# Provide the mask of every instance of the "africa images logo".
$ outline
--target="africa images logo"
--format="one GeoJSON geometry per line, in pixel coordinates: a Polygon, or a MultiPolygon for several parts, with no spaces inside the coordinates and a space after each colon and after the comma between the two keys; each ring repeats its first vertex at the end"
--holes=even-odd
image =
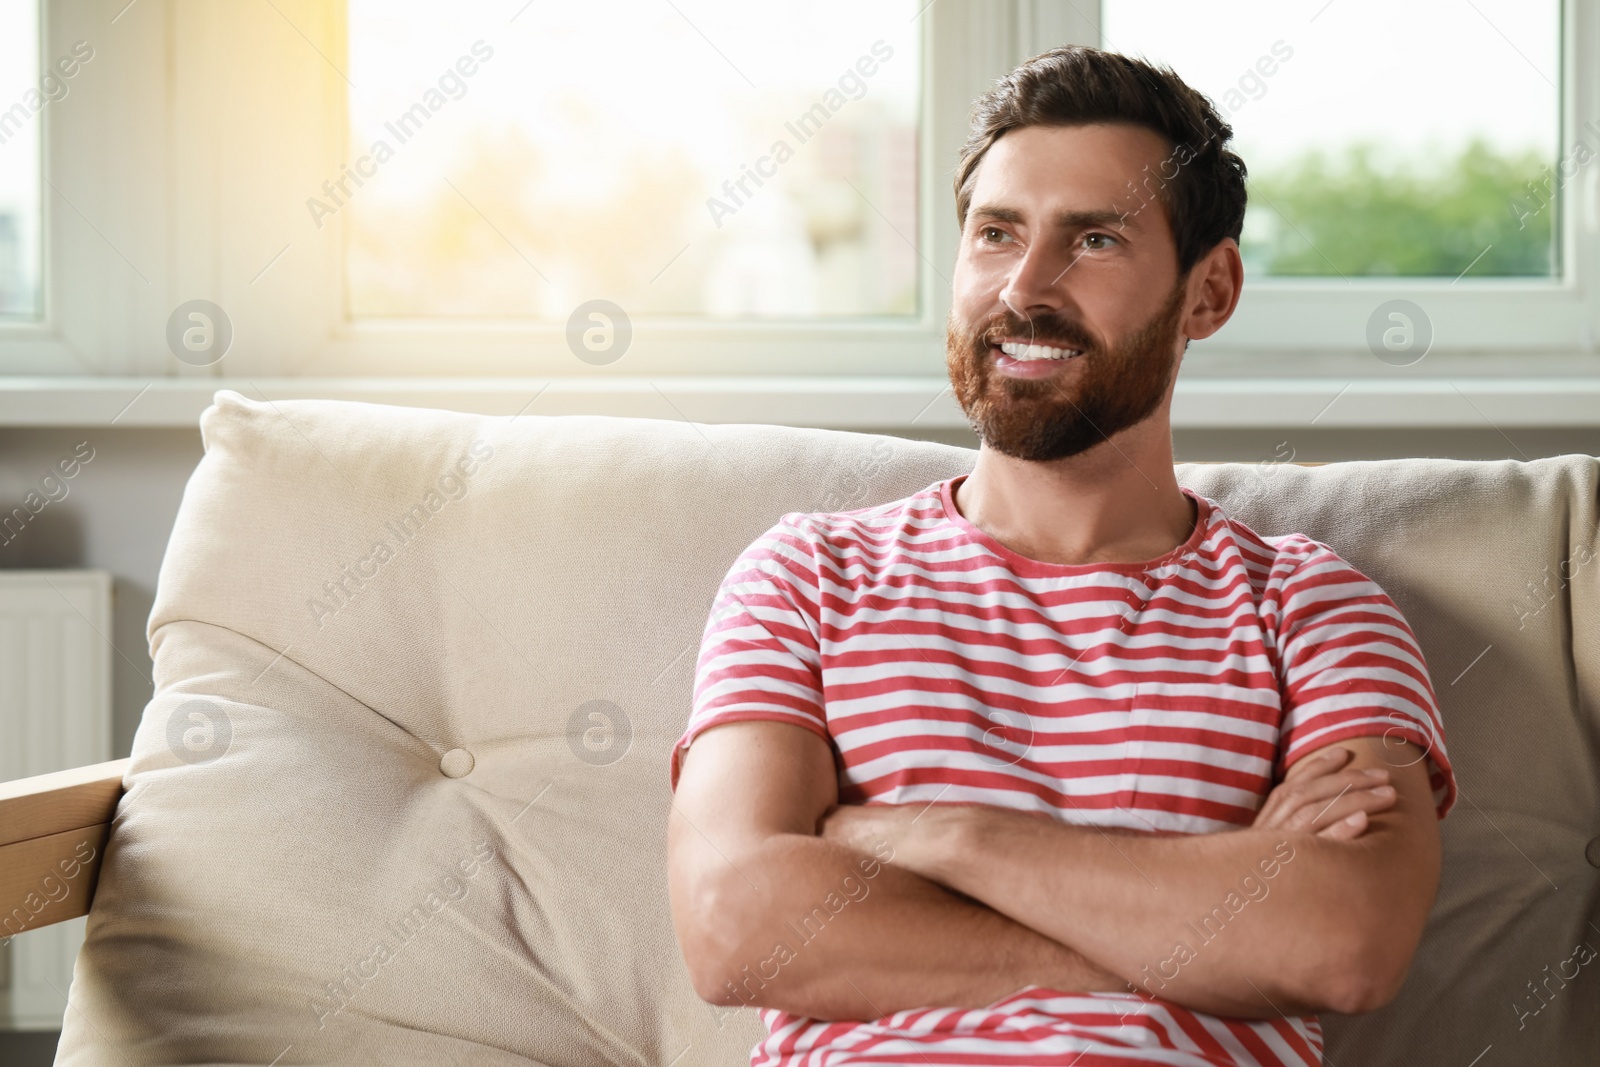
{"type": "Polygon", "coordinates": [[[475,440],[450,468],[440,475],[419,500],[392,520],[382,524],[386,536],[377,536],[366,553],[342,567],[335,578],[323,583],[321,595],[307,598],[307,606],[319,629],[357,599],[361,593],[402,550],[422,533],[428,522],[452,501],[459,501],[468,494],[471,479],[494,454],[494,448],[487,441],[475,440]]]}
{"type": "MultiPolygon", "coordinates": [[[[494,55],[494,49],[481,39],[471,44],[471,55],[462,55],[436,79],[436,85],[425,90],[420,100],[383,125],[398,145],[403,145],[414,137],[432,117],[452,100],[460,100],[468,91],[467,79],[475,75],[483,63],[487,63],[494,55]]],[[[314,196],[307,199],[307,209],[317,229],[323,228],[323,217],[337,214],[353,196],[350,182],[358,189],[378,173],[378,167],[394,157],[397,148],[380,137],[370,147],[369,152],[357,159],[353,167],[343,166],[339,177],[325,181],[322,187],[326,200],[314,196]]]]}
{"type": "MultiPolygon", "coordinates": [[[[871,45],[870,55],[864,54],[837,79],[836,86],[828,89],[820,100],[793,120],[784,122],[785,130],[802,146],[820,131],[826,122],[851,100],[860,100],[868,91],[867,80],[894,55],[893,48],[881,39],[871,45]]],[[[706,205],[711,219],[720,230],[725,217],[735,214],[755,193],[749,186],[752,181],[757,189],[778,173],[778,168],[796,156],[795,148],[785,138],[779,138],[771,145],[768,153],[759,157],[751,164],[742,164],[740,176],[723,181],[722,190],[726,200],[715,196],[707,198],[706,205]]]]}

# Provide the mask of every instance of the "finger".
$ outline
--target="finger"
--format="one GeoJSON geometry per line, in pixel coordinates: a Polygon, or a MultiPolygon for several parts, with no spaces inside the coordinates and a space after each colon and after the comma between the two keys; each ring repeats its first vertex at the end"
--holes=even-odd
{"type": "Polygon", "coordinates": [[[1287,828],[1319,831],[1359,813],[1370,816],[1389,809],[1396,803],[1395,790],[1387,785],[1361,790],[1352,790],[1319,807],[1309,806],[1300,809],[1289,819],[1287,828]]]}
{"type": "Polygon", "coordinates": [[[1368,784],[1363,770],[1345,766],[1353,756],[1349,751],[1335,746],[1333,756],[1328,759],[1310,757],[1296,764],[1284,779],[1277,784],[1269,795],[1269,800],[1281,793],[1291,793],[1312,787],[1316,783],[1322,783],[1320,788],[1327,790],[1329,781],[1338,783],[1331,788],[1335,793],[1347,783],[1352,783],[1358,787],[1368,784]]]}
{"type": "Polygon", "coordinates": [[[1331,745],[1312,755],[1298,761],[1285,775],[1285,780],[1307,775],[1314,776],[1334,772],[1343,767],[1354,755],[1353,751],[1338,745],[1331,745]]]}
{"type": "Polygon", "coordinates": [[[1381,769],[1351,769],[1319,777],[1304,779],[1283,790],[1285,800],[1297,807],[1328,800],[1344,792],[1364,790],[1391,784],[1388,772],[1381,769]]]}
{"type": "Polygon", "coordinates": [[[1358,811],[1349,816],[1336,822],[1332,825],[1317,832],[1317,836],[1328,839],[1339,840],[1350,840],[1360,836],[1367,828],[1368,820],[1364,812],[1358,811]]]}
{"type": "Polygon", "coordinates": [[[1255,826],[1284,826],[1299,809],[1311,806],[1314,812],[1341,793],[1361,791],[1388,784],[1388,772],[1380,769],[1356,770],[1352,769],[1324,775],[1308,776],[1292,781],[1286,781],[1274,789],[1258,815],[1255,826]]]}
{"type": "Polygon", "coordinates": [[[1370,786],[1362,789],[1347,788],[1327,797],[1317,797],[1307,800],[1292,796],[1285,798],[1273,815],[1257,824],[1262,827],[1291,830],[1318,830],[1346,817],[1356,810],[1374,812],[1385,809],[1395,803],[1391,786],[1370,786]]]}

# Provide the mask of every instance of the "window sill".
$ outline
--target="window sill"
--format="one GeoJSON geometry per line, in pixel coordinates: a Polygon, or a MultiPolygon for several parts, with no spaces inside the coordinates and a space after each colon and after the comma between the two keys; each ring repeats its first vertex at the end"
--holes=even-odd
{"type": "MultiPolygon", "coordinates": [[[[440,408],[492,415],[552,415],[585,414],[691,420],[708,423],[769,423],[896,431],[963,428],[968,426],[943,377],[779,377],[353,378],[193,378],[28,377],[0,377],[0,427],[96,426],[193,428],[217,389],[232,389],[255,399],[321,398],[440,408]]],[[[1315,425],[1320,428],[1519,427],[1600,427],[1600,377],[1453,377],[1379,378],[1180,376],[1174,401],[1174,428],[1267,428],[1315,425]]]]}

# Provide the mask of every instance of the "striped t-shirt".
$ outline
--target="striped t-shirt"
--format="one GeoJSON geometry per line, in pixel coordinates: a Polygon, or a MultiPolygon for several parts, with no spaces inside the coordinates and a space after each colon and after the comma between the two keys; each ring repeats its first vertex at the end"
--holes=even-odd
{"type": "MultiPolygon", "coordinates": [[[[700,730],[751,718],[796,723],[829,741],[837,756],[839,803],[979,803],[1051,815],[1069,823],[1168,833],[1207,833],[1247,826],[1292,762],[1334,741],[1366,735],[1413,741],[1427,753],[1433,800],[1441,820],[1455,801],[1455,784],[1423,655],[1401,612],[1381,588],[1323,544],[1298,533],[1263,538],[1194,491],[1198,519],[1187,542],[1148,563],[1052,564],[1024,558],[967,521],[953,504],[963,474],[901,500],[841,513],[788,513],[744,551],[725,575],[703,635],[689,723],[671,753],[670,780],[675,790],[681,755],[700,730]]],[[[1322,1063],[1322,1032],[1316,1015],[1247,1021],[1193,1011],[1145,992],[1085,993],[1030,986],[979,1010],[927,1007],[866,1021],[823,1021],[762,1008],[769,1036],[752,1051],[752,1066],[777,1067],[925,1064],[1301,1065],[1322,1063]]]]}

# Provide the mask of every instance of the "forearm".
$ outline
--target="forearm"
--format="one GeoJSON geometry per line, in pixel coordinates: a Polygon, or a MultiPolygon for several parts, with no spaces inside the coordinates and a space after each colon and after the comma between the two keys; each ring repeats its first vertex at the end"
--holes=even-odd
{"type": "Polygon", "coordinates": [[[981,904],[969,901],[895,864],[887,846],[873,856],[818,837],[777,833],[730,857],[707,908],[718,919],[706,940],[719,978],[700,994],[718,1004],[770,1007],[822,1019],[869,1019],[920,1006],[979,1008],[1031,984],[1071,991],[1108,990],[1127,992],[1129,984],[1052,939],[981,904]]]}
{"type": "Polygon", "coordinates": [[[1080,952],[1156,996],[1199,1010],[1230,1016],[1266,1018],[1326,1010],[1348,1010],[1357,1001],[1366,961],[1352,952],[1369,938],[1351,936],[1351,929],[1382,913],[1382,873],[1372,869],[1370,841],[1332,842],[1307,833],[1248,829],[1222,833],[1172,836],[1110,834],[1011,811],[971,806],[932,809],[917,858],[906,857],[913,868],[1080,952]]]}

